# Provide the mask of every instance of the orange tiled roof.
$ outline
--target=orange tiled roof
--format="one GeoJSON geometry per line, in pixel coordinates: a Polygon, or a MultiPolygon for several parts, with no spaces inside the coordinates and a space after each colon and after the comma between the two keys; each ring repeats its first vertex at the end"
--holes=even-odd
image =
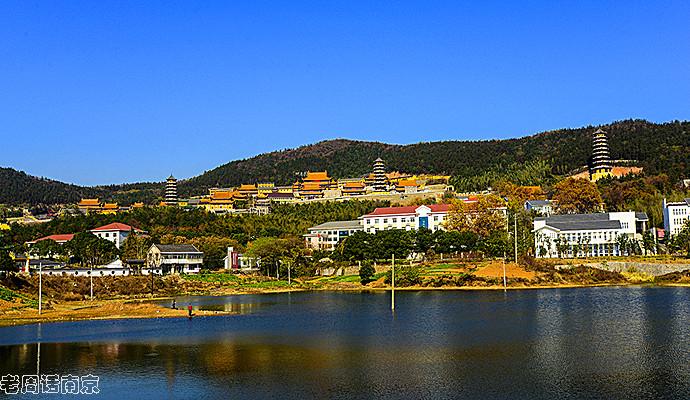
{"type": "Polygon", "coordinates": [[[100,206],[99,199],[97,198],[93,199],[81,199],[81,201],[77,204],[80,206],[100,206]]]}
{"type": "Polygon", "coordinates": [[[104,205],[104,209],[117,209],[119,208],[118,203],[105,203],[104,205]]]}
{"type": "Polygon", "coordinates": [[[358,189],[363,188],[365,187],[364,183],[360,182],[346,182],[343,187],[345,189],[358,189]]]}
{"type": "Polygon", "coordinates": [[[398,186],[405,187],[416,187],[417,185],[417,181],[413,179],[402,179],[398,184],[398,186]]]}
{"type": "Polygon", "coordinates": [[[302,180],[306,182],[309,181],[319,181],[330,180],[330,178],[327,173],[327,171],[317,172],[312,172],[308,171],[306,177],[302,180]]]}
{"type": "Polygon", "coordinates": [[[318,182],[305,182],[302,186],[302,191],[318,191],[322,188],[321,187],[318,182]]]}
{"type": "Polygon", "coordinates": [[[211,200],[217,200],[230,199],[234,196],[233,195],[234,192],[227,190],[217,190],[212,192],[210,196],[211,200]]]}

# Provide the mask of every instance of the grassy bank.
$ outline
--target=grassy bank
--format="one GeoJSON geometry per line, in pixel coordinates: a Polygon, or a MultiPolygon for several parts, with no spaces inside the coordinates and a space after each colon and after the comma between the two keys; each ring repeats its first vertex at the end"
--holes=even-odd
{"type": "MultiPolygon", "coordinates": [[[[222,271],[191,275],[156,277],[135,276],[125,277],[94,277],[94,301],[90,300],[90,279],[85,277],[43,276],[43,316],[37,316],[38,277],[13,275],[0,282],[0,325],[82,319],[175,317],[186,316],[185,310],[172,310],[141,301],[153,298],[166,298],[185,295],[222,295],[314,290],[386,290],[390,289],[389,272],[380,272],[372,277],[370,282],[362,284],[358,275],[346,275],[323,277],[305,277],[294,279],[290,282],[269,277],[234,274],[222,271]]],[[[588,286],[645,284],[690,286],[690,271],[652,277],[635,270],[620,272],[610,272],[580,265],[560,270],[545,262],[527,266],[510,263],[505,263],[505,275],[508,289],[584,287],[588,286]]],[[[496,261],[478,262],[443,262],[400,266],[396,273],[396,288],[403,290],[452,290],[503,289],[504,264],[496,261]]]]}

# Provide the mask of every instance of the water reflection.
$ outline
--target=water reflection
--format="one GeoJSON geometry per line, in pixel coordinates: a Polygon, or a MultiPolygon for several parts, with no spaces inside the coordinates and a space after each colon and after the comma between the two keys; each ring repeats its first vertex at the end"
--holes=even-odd
{"type": "Polygon", "coordinates": [[[85,322],[25,327],[0,328],[0,365],[0,370],[23,374],[34,373],[39,350],[41,373],[99,374],[103,397],[121,398],[136,388],[137,397],[346,398],[544,398],[686,398],[690,396],[690,329],[687,322],[689,296],[687,289],[631,288],[595,288],[589,289],[500,292],[398,292],[395,317],[390,313],[390,297],[383,293],[301,293],[260,296],[217,298],[198,297],[182,299],[197,307],[217,307],[245,314],[207,318],[85,322]],[[81,340],[68,340],[70,333],[81,340]],[[8,344],[20,339],[27,343],[8,344]]]}

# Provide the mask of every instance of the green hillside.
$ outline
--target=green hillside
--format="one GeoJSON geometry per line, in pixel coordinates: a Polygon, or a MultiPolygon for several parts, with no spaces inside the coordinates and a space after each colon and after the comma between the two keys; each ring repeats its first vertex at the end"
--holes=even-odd
{"type": "MultiPolygon", "coordinates": [[[[386,162],[388,170],[397,170],[412,173],[427,173],[453,175],[453,184],[465,189],[484,188],[495,180],[507,178],[522,184],[539,184],[568,173],[587,164],[591,149],[590,133],[600,127],[608,132],[612,158],[634,160],[645,169],[647,175],[667,174],[671,183],[690,176],[690,121],[656,124],[641,120],[627,120],[606,125],[556,130],[516,139],[500,140],[423,142],[407,145],[397,145],[341,139],[329,140],[297,148],[262,154],[248,159],[233,161],[178,184],[181,195],[204,194],[209,187],[235,186],[241,183],[272,182],[281,185],[293,183],[297,178],[297,174],[309,170],[326,170],[336,178],[358,176],[371,172],[373,160],[381,156],[386,162]]],[[[0,203],[53,203],[74,202],[83,196],[96,196],[125,203],[136,201],[153,202],[161,193],[162,183],[146,183],[91,187],[82,187],[34,177],[8,168],[1,168],[0,173],[0,203]]]]}

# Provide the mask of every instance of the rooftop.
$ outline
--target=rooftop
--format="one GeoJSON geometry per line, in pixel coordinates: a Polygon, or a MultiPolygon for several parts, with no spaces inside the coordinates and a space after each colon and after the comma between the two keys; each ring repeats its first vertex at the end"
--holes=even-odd
{"type": "Polygon", "coordinates": [[[74,238],[74,234],[54,234],[37,239],[27,243],[35,243],[39,241],[48,240],[53,240],[56,242],[64,242],[72,240],[74,238]]]}
{"type": "Polygon", "coordinates": [[[170,244],[166,245],[162,244],[154,244],[154,246],[158,248],[162,253],[201,253],[194,245],[188,244],[170,244]]]}
{"type": "Polygon", "coordinates": [[[359,220],[347,220],[345,221],[336,221],[326,222],[316,226],[309,228],[310,232],[312,230],[341,229],[361,229],[362,227],[359,220]]]}
{"type": "Polygon", "coordinates": [[[377,208],[371,213],[364,215],[363,217],[386,215],[416,214],[416,210],[421,207],[428,207],[432,213],[444,213],[449,211],[450,205],[448,204],[431,204],[433,205],[417,206],[387,207],[383,207],[377,208]]]}
{"type": "Polygon", "coordinates": [[[142,232],[142,231],[136,228],[134,228],[126,224],[115,222],[117,223],[113,223],[102,226],[91,230],[91,232],[108,231],[122,231],[129,232],[133,230],[135,231],[142,232]]]}

